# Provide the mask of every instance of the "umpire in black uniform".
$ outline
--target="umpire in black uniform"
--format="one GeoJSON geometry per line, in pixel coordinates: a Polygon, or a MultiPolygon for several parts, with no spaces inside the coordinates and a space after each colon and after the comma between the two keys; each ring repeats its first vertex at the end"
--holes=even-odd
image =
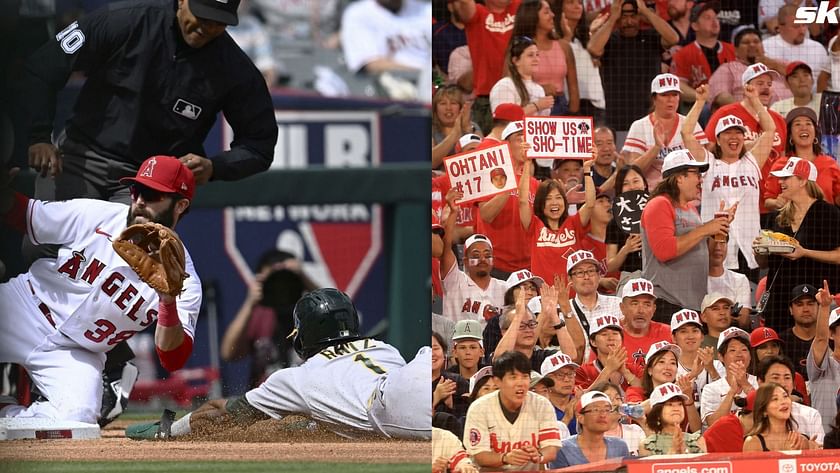
{"type": "MultiPolygon", "coordinates": [[[[61,200],[84,197],[130,203],[129,188],[119,183],[119,178],[135,175],[140,164],[150,155],[175,155],[194,172],[197,185],[213,180],[236,180],[266,170],[272,162],[278,132],[271,97],[260,71],[225,31],[227,25],[237,25],[239,0],[130,0],[110,4],[74,22],[37,50],[26,63],[24,79],[26,110],[30,125],[29,165],[43,176],[54,177],[54,190],[49,179],[40,179],[36,186],[36,198],[61,200]],[[72,71],[81,71],[87,76],[62,136],[52,136],[57,92],[64,87],[72,71]],[[207,157],[202,144],[221,111],[234,132],[230,150],[207,157]]],[[[123,379],[122,393],[118,384],[126,361],[134,357],[127,344],[110,352],[106,372],[101,425],[118,416],[128,399],[124,389],[134,381],[123,379]]]]}

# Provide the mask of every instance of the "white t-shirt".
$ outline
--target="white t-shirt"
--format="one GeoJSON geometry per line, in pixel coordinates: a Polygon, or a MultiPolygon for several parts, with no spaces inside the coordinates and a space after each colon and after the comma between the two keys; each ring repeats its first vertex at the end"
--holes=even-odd
{"type": "MultiPolygon", "coordinates": [[[[794,98],[793,97],[778,101],[772,104],[770,108],[785,117],[790,110],[797,107],[794,103],[794,98]]],[[[810,102],[806,106],[812,109],[819,118],[820,113],[820,106],[822,94],[820,93],[814,93],[810,102]]]]}
{"type": "Polygon", "coordinates": [[[822,364],[818,367],[814,362],[813,345],[807,356],[806,365],[809,382],[809,389],[812,405],[822,415],[822,423],[825,431],[829,431],[837,413],[836,398],[840,381],[840,361],[833,354],[830,348],[826,349],[822,364]]]}
{"type": "MultiPolygon", "coordinates": [[[[782,39],[780,35],[774,35],[764,40],[763,44],[766,56],[787,63],[795,61],[802,61],[808,64],[814,72],[815,81],[820,71],[827,70],[828,66],[828,55],[826,49],[819,43],[811,39],[805,38],[802,44],[796,45],[788,43],[782,39]]],[[[785,80],[773,78],[775,80],[785,80]]]]}
{"type": "MultiPolygon", "coordinates": [[[[492,451],[501,454],[529,445],[539,448],[554,446],[560,448],[561,440],[554,409],[550,402],[544,397],[528,391],[515,423],[511,424],[504,415],[500,405],[499,390],[480,398],[472,403],[468,410],[464,428],[464,444],[468,453],[473,456],[480,453],[492,451]]],[[[524,466],[506,465],[502,470],[537,470],[537,464],[530,463],[524,466]]]]}
{"type": "Polygon", "coordinates": [[[443,279],[443,316],[456,322],[465,319],[470,319],[479,321],[483,330],[486,324],[483,312],[483,303],[500,308],[503,304],[506,290],[504,281],[491,277],[490,282],[486,290],[482,290],[467,274],[459,269],[456,262],[443,279]]]}
{"type": "MultiPolygon", "coordinates": [[[[828,47],[828,55],[829,59],[826,70],[830,75],[830,79],[827,85],[827,91],[840,92],[840,52],[832,52],[831,49],[837,38],[836,34],[830,41],[828,47]]],[[[818,74],[815,70],[814,74],[818,74]]]]}
{"type": "Polygon", "coordinates": [[[734,220],[730,223],[728,251],[724,267],[730,269],[738,269],[738,250],[740,249],[750,268],[758,267],[752,248],[752,242],[761,230],[759,208],[759,200],[761,172],[754,156],[749,151],[741,158],[731,164],[715,158],[707,150],[706,159],[710,166],[708,170],[703,176],[701,206],[701,220],[706,223],[714,218],[714,213],[719,210],[720,201],[724,201],[724,208],[728,208],[737,202],[739,203],[734,220]]]}
{"type": "MultiPolygon", "coordinates": [[[[594,65],[591,54],[588,51],[582,44],[579,39],[575,38],[570,44],[574,55],[577,74],[580,100],[586,99],[590,101],[594,107],[601,109],[605,109],[605,97],[601,78],[599,68],[594,65]]],[[[568,90],[568,84],[564,90],[568,90]]]]}
{"type": "Polygon", "coordinates": [[[647,436],[642,428],[636,424],[620,424],[620,429],[617,435],[613,435],[605,434],[605,436],[611,436],[622,439],[627,445],[630,455],[635,456],[639,456],[639,448],[642,440],[644,440],[647,436]]]}
{"type": "MultiPolygon", "coordinates": [[[[57,329],[85,349],[95,352],[108,352],[118,343],[145,329],[157,320],[159,298],[156,291],[141,280],[112,247],[112,241],[125,229],[129,207],[124,204],[88,199],[46,202],[33,199],[29,201],[27,213],[27,235],[33,244],[60,244],[57,259],[43,258],[33,263],[29,271],[29,281],[36,297],[48,306],[57,329]]],[[[201,283],[189,254],[185,248],[187,278],[184,282],[184,292],[176,298],[179,319],[187,335],[195,340],[195,329],[202,298],[201,283]]]]}
{"type": "MultiPolygon", "coordinates": [[[[510,77],[502,77],[493,87],[490,92],[489,97],[492,112],[495,112],[496,107],[503,103],[509,103],[520,104],[521,100],[520,96],[513,81],[510,77]]],[[[532,102],[536,103],[541,98],[545,96],[544,89],[538,84],[532,80],[524,80],[525,86],[530,98],[525,103],[532,102]]],[[[549,116],[551,108],[545,108],[535,114],[538,116],[549,116]]]]}
{"type": "MultiPolygon", "coordinates": [[[[577,314],[575,304],[580,308],[590,325],[590,329],[595,327],[595,320],[599,317],[606,315],[617,316],[623,320],[623,316],[619,305],[621,301],[619,297],[600,294],[599,292],[595,307],[591,310],[584,305],[577,296],[570,300],[570,305],[577,318],[577,314]]],[[[584,355],[583,360],[590,360],[591,348],[588,342],[585,345],[584,355]]]]}
{"type": "Polygon", "coordinates": [[[708,275],[708,294],[716,293],[728,295],[743,307],[752,307],[751,287],[748,278],[743,274],[728,269],[724,269],[724,274],[719,277],[708,275]]]}
{"type": "Polygon", "coordinates": [[[347,6],[342,17],[341,34],[341,43],[348,69],[355,72],[370,62],[377,59],[387,59],[405,66],[422,70],[431,62],[431,29],[428,22],[431,17],[431,3],[417,0],[404,0],[401,10],[396,14],[383,7],[375,0],[360,0],[347,6]]]}
{"type": "MultiPolygon", "coordinates": [[[[705,425],[707,417],[714,413],[720,406],[723,400],[730,388],[725,376],[725,372],[721,372],[721,378],[706,385],[701,394],[700,411],[701,419],[705,425]]],[[[758,382],[756,377],[751,374],[747,374],[748,381],[754,388],[758,389],[758,382]]],[[[738,408],[733,401],[729,412],[736,412],[738,408]]]]}
{"type": "MultiPolygon", "coordinates": [[[[694,388],[694,396],[695,406],[700,407],[700,402],[701,392],[706,386],[712,382],[710,375],[705,369],[693,380],[694,388]]],[[[686,367],[678,362],[677,378],[687,375],[691,372],[691,367],[686,367]]],[[[718,360],[714,360],[713,363],[719,374],[726,373],[722,363],[718,360]]]]}
{"type": "MultiPolygon", "coordinates": [[[[654,115],[651,113],[633,122],[629,130],[621,151],[623,153],[635,153],[644,154],[655,144],[654,133],[654,115]]],[[[672,136],[666,136],[665,145],[660,151],[659,155],[654,158],[645,173],[649,189],[653,190],[662,179],[662,167],[665,156],[672,151],[685,148],[680,131],[686,117],[678,113],[678,122],[672,136]]],[[[700,144],[705,145],[708,141],[702,128],[696,123],[694,130],[694,136],[700,144]]]]}
{"type": "Polygon", "coordinates": [[[796,402],[792,402],[792,416],[797,423],[799,432],[807,436],[809,439],[816,435],[816,442],[822,444],[824,439],[825,433],[822,423],[822,417],[819,411],[811,407],[796,402]]]}

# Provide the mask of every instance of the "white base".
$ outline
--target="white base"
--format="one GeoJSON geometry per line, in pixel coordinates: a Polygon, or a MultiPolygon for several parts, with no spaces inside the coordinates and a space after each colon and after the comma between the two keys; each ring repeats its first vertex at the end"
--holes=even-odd
{"type": "Polygon", "coordinates": [[[100,439],[100,429],[98,425],[71,421],[60,421],[37,418],[0,418],[0,440],[35,439],[100,439]]]}

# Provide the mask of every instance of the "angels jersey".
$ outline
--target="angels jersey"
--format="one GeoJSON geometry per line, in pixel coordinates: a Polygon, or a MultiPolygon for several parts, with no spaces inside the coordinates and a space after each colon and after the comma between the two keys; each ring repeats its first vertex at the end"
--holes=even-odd
{"type": "MultiPolygon", "coordinates": [[[[491,451],[502,454],[530,445],[539,448],[551,446],[561,447],[560,434],[553,406],[547,399],[533,392],[528,392],[516,420],[512,425],[506,418],[501,408],[499,390],[478,399],[471,404],[467,414],[464,430],[464,444],[469,454],[473,456],[480,453],[491,451]]],[[[505,465],[504,470],[538,470],[538,465],[530,463],[524,466],[505,465]]]]}
{"type": "Polygon", "coordinates": [[[431,436],[431,409],[423,409],[418,406],[431,406],[431,391],[428,386],[431,361],[429,349],[424,347],[408,365],[395,347],[374,339],[363,339],[336,345],[325,349],[307,360],[300,366],[287,368],[274,372],[259,386],[245,394],[248,403],[272,418],[279,419],[286,415],[298,413],[323,423],[339,435],[354,437],[360,432],[374,432],[396,436],[379,426],[386,424],[378,416],[384,406],[391,414],[404,416],[396,427],[405,431],[405,437],[426,438],[431,436]]]}
{"type": "Polygon", "coordinates": [[[444,457],[448,459],[448,467],[450,472],[455,472],[462,463],[471,464],[470,460],[459,438],[448,430],[432,427],[432,461],[440,457],[444,457]]]}
{"type": "Polygon", "coordinates": [[[740,250],[750,268],[757,268],[758,264],[752,250],[752,241],[759,234],[760,228],[759,198],[761,187],[761,171],[754,156],[749,151],[741,158],[731,164],[716,158],[706,150],[706,159],[710,167],[703,177],[701,204],[701,221],[706,222],[712,220],[722,200],[726,209],[738,202],[734,219],[730,224],[728,248],[724,268],[738,270],[738,251],[740,250]]]}
{"type": "MultiPolygon", "coordinates": [[[[674,128],[670,130],[665,130],[665,146],[661,148],[659,154],[652,161],[645,174],[649,189],[653,190],[662,179],[662,166],[668,153],[685,148],[680,131],[686,117],[677,113],[678,119],[674,128]]],[[[636,153],[643,154],[649,150],[655,143],[653,132],[655,123],[652,113],[633,122],[629,130],[622,149],[621,153],[636,153]]],[[[694,129],[694,136],[700,144],[705,145],[708,141],[702,128],[697,124],[694,129]]]]}
{"type": "MultiPolygon", "coordinates": [[[[107,352],[120,342],[128,339],[157,320],[159,299],[156,291],[141,280],[137,275],[113,249],[112,242],[126,227],[129,207],[124,204],[87,199],[55,202],[29,201],[26,218],[27,233],[32,243],[61,245],[56,259],[42,258],[33,263],[29,271],[28,283],[29,289],[50,311],[49,322],[59,331],[83,348],[95,352],[107,352]]],[[[187,335],[194,339],[195,327],[201,302],[201,284],[189,254],[185,249],[187,278],[184,284],[185,290],[177,299],[178,316],[187,335]]]]}

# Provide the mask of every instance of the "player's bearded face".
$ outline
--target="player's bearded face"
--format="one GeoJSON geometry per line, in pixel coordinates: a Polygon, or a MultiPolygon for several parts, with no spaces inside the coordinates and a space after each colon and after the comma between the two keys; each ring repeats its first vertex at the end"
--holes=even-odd
{"type": "Polygon", "coordinates": [[[146,205],[146,204],[140,204],[135,200],[132,201],[127,218],[127,227],[134,224],[155,222],[173,229],[174,223],[174,213],[177,200],[170,198],[168,204],[164,201],[159,203],[146,205]],[[156,210],[152,207],[161,207],[161,210],[156,210]]]}

